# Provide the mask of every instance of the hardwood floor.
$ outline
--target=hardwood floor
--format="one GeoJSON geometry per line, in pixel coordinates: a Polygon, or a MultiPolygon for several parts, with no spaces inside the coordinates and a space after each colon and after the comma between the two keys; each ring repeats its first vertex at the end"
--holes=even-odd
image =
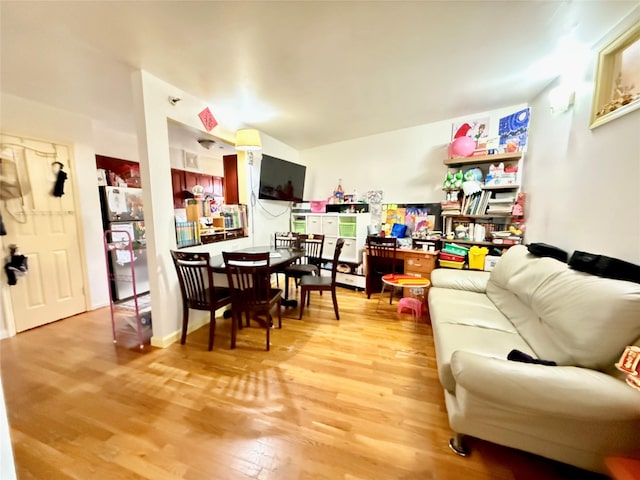
{"type": "Polygon", "coordinates": [[[397,314],[394,306],[382,301],[376,314],[377,295],[367,300],[365,294],[339,288],[340,321],[335,320],[330,295],[314,295],[302,321],[297,320],[298,309],[285,310],[282,329],[272,331],[270,352],[264,350],[264,331],[256,326],[239,332],[236,350],[229,349],[230,320],[219,319],[213,352],[207,352],[207,326],[191,334],[183,347],[177,343],[165,349],[147,347],[140,353],[134,331],[123,320],[118,329],[119,344],[112,344],[108,309],[89,312],[0,341],[2,374],[18,479],[318,479],[488,480],[595,479],[604,478],[539,457],[470,438],[471,455],[465,459],[452,454],[447,445],[450,434],[442,391],[438,381],[430,326],[426,322],[415,325],[410,314],[397,314]]]}

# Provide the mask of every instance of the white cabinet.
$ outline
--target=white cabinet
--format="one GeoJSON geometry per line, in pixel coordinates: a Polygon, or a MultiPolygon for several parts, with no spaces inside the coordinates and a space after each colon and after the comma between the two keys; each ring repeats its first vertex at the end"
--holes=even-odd
{"type": "Polygon", "coordinates": [[[324,234],[325,238],[322,258],[332,260],[337,238],[344,238],[345,242],[340,258],[340,262],[360,264],[362,260],[362,253],[365,247],[368,226],[371,218],[369,213],[326,213],[322,214],[295,214],[293,221],[296,226],[296,231],[303,233],[324,234]],[[305,232],[301,232],[303,219],[306,219],[305,232]]]}

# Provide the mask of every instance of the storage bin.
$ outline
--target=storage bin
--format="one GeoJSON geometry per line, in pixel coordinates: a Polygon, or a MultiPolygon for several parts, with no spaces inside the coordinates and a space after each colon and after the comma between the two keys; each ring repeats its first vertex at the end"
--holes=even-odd
{"type": "Polygon", "coordinates": [[[443,252],[452,254],[457,255],[466,256],[469,250],[469,248],[452,243],[446,243],[443,249],[442,250],[443,252]]]}
{"type": "Polygon", "coordinates": [[[464,262],[457,262],[442,260],[442,258],[439,262],[441,267],[451,268],[458,269],[462,269],[464,262]]]}
{"type": "Polygon", "coordinates": [[[312,213],[325,213],[325,208],[328,202],[327,200],[314,200],[309,202],[310,204],[310,208],[312,213]]]}
{"type": "Polygon", "coordinates": [[[485,257],[484,264],[484,270],[486,271],[490,271],[494,268],[498,261],[501,257],[499,256],[492,256],[488,255],[485,257]]]}
{"type": "Polygon", "coordinates": [[[340,237],[356,237],[356,224],[354,223],[340,223],[339,226],[339,233],[340,237]]]}
{"type": "Polygon", "coordinates": [[[489,250],[485,247],[472,246],[469,251],[468,255],[469,267],[471,269],[480,270],[484,269],[485,258],[489,250]]]}
{"type": "Polygon", "coordinates": [[[450,261],[457,262],[464,262],[465,258],[464,256],[456,255],[443,252],[442,251],[439,255],[440,260],[450,261]]]}
{"type": "Polygon", "coordinates": [[[293,221],[293,231],[297,233],[305,234],[306,232],[306,221],[304,220],[297,220],[293,221]]]}

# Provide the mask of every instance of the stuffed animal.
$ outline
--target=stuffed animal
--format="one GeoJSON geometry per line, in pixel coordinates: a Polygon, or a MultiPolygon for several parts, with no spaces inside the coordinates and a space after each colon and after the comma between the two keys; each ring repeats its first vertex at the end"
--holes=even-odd
{"type": "Polygon", "coordinates": [[[453,188],[457,188],[458,189],[462,187],[463,179],[463,174],[462,170],[459,170],[454,176],[453,188]]]}
{"type": "Polygon", "coordinates": [[[446,175],[445,179],[442,186],[443,189],[449,189],[453,188],[452,184],[454,180],[454,175],[450,170],[446,175]]]}
{"type": "Polygon", "coordinates": [[[482,182],[483,176],[483,175],[482,171],[478,168],[472,168],[467,170],[464,174],[464,181],[473,181],[482,182]]]}

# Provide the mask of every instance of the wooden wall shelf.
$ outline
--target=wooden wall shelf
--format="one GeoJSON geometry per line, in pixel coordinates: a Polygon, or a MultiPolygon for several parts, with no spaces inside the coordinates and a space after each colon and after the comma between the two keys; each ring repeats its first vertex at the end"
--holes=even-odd
{"type": "Polygon", "coordinates": [[[448,158],[443,161],[444,165],[453,166],[470,164],[491,163],[499,161],[519,161],[524,152],[514,152],[510,153],[487,155],[466,157],[448,158]]]}

